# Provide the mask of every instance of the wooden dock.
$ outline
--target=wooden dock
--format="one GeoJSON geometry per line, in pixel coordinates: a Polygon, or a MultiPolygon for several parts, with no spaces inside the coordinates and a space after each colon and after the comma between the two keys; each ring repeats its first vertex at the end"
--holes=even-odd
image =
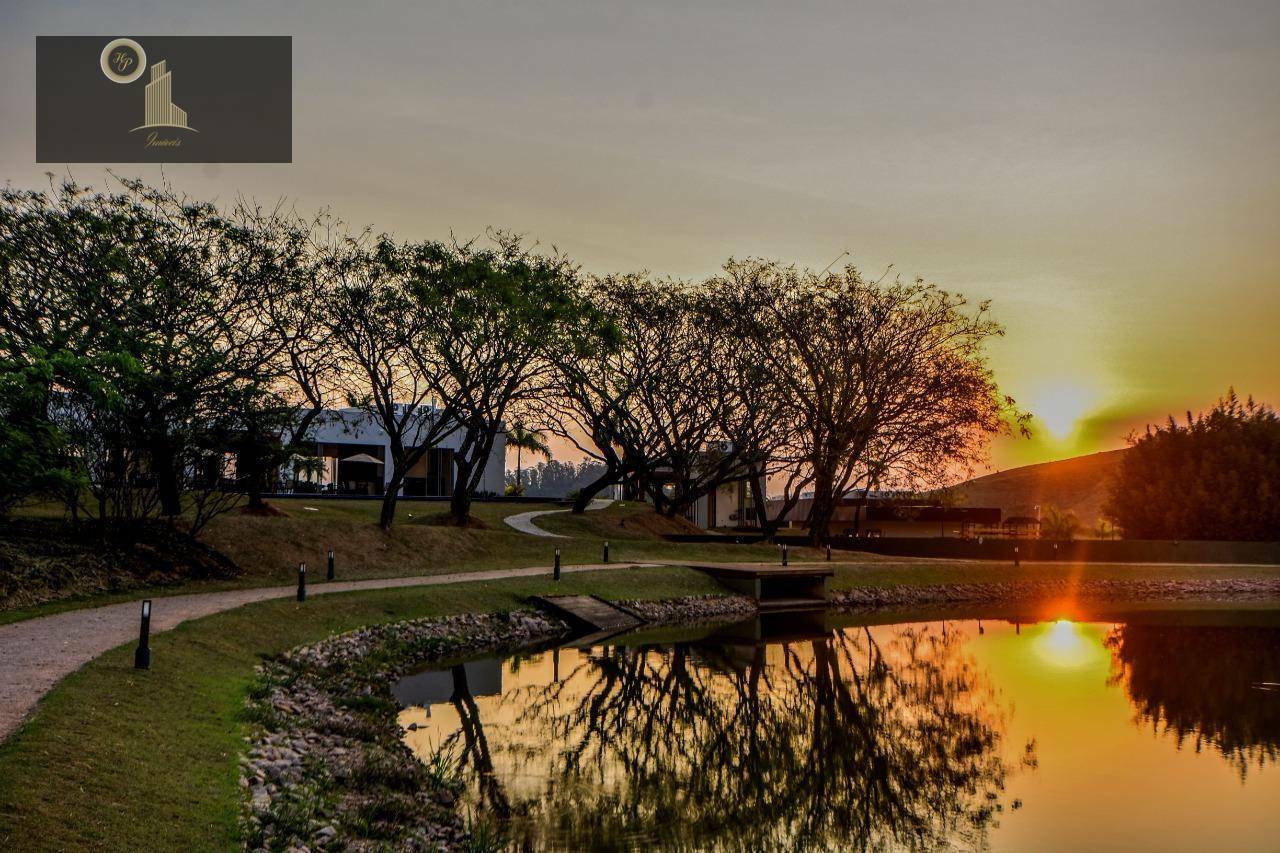
{"type": "Polygon", "coordinates": [[[830,580],[836,571],[831,564],[824,563],[783,566],[779,564],[745,563],[676,562],[671,560],[667,565],[685,566],[704,572],[735,592],[753,598],[761,611],[800,610],[826,607],[829,599],[830,580]]]}
{"type": "Polygon", "coordinates": [[[580,630],[610,634],[631,629],[643,624],[643,620],[631,613],[594,596],[582,595],[567,595],[565,596],[534,596],[530,600],[580,630]]]}

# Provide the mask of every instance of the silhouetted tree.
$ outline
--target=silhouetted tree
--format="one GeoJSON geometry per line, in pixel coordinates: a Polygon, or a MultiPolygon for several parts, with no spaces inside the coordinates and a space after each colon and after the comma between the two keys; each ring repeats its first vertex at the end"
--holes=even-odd
{"type": "Polygon", "coordinates": [[[662,512],[671,516],[685,511],[699,498],[725,482],[750,473],[733,432],[741,396],[733,393],[731,368],[725,358],[724,338],[732,331],[706,292],[685,282],[653,279],[643,274],[598,277],[590,282],[589,299],[611,322],[591,356],[563,365],[556,399],[562,419],[557,431],[605,467],[599,479],[582,490],[573,508],[581,512],[593,496],[610,484],[625,483],[634,486],[662,512]]]}
{"type": "Polygon", "coordinates": [[[446,368],[427,354],[414,349],[431,320],[420,295],[405,273],[402,248],[386,236],[373,241],[362,239],[336,244],[322,261],[324,318],[338,356],[338,372],[347,401],[388,436],[390,475],[386,479],[378,524],[385,530],[393,525],[399,491],[409,471],[433,446],[460,428],[459,412],[451,400],[438,407],[434,399],[446,368]]]}
{"type": "Polygon", "coordinates": [[[1072,541],[1081,528],[1081,523],[1073,511],[1063,511],[1053,505],[1046,507],[1040,526],[1040,537],[1044,539],[1072,541]]]}
{"type": "MultiPolygon", "coordinates": [[[[532,497],[565,497],[587,486],[598,479],[603,474],[604,466],[599,463],[585,460],[576,464],[552,459],[525,469],[524,474],[525,489],[523,493],[532,497]]],[[[513,486],[516,481],[514,471],[508,471],[506,481],[513,486]]]]}
{"type": "Polygon", "coordinates": [[[485,735],[476,716],[459,707],[463,727],[444,747],[461,744],[479,778],[481,801],[499,805],[517,844],[613,847],[623,842],[752,850],[821,848],[835,843],[846,849],[935,849],[948,843],[977,847],[1001,808],[998,800],[1011,766],[1003,755],[1003,718],[992,709],[990,690],[974,663],[962,652],[963,634],[915,626],[894,632],[885,649],[870,631],[852,630],[767,652],[764,646],[677,644],[668,649],[607,647],[579,659],[577,666],[546,687],[529,686],[516,694],[520,714],[485,735]],[[523,776],[529,767],[545,768],[545,786],[501,788],[512,767],[523,776]]]}
{"type": "Polygon", "coordinates": [[[467,521],[472,499],[482,479],[497,436],[503,431],[507,417],[524,415],[527,408],[540,408],[556,379],[560,366],[590,357],[595,340],[594,329],[603,321],[592,306],[580,297],[576,266],[559,252],[540,253],[525,245],[518,236],[494,231],[489,245],[424,243],[405,246],[398,256],[399,269],[406,275],[412,310],[425,320],[403,341],[434,393],[459,420],[463,434],[454,458],[457,471],[449,511],[459,523],[467,521]]]}
{"type": "Polygon", "coordinates": [[[786,410],[779,416],[794,426],[783,454],[788,461],[781,497],[782,515],[792,511],[804,491],[814,495],[807,520],[812,541],[826,537],[837,503],[852,490],[873,480],[897,489],[937,485],[983,460],[989,438],[1023,425],[1024,417],[1014,409],[1012,399],[1001,395],[985,357],[985,343],[1004,332],[990,317],[987,302],[971,309],[964,298],[921,282],[866,282],[854,267],[823,274],[760,260],[729,261],[720,279],[717,290],[731,294],[743,327],[740,337],[754,359],[769,369],[769,392],[781,395],[786,410]]]}
{"type": "Polygon", "coordinates": [[[1105,640],[1113,655],[1113,683],[1123,684],[1141,722],[1173,738],[1180,748],[1189,740],[1197,753],[1207,746],[1215,747],[1234,766],[1243,780],[1251,766],[1259,768],[1280,759],[1280,702],[1276,701],[1276,687],[1280,682],[1280,629],[1259,627],[1179,626],[1130,624],[1114,628],[1105,640]]]}
{"type": "Polygon", "coordinates": [[[1271,407],[1255,403],[1251,397],[1243,403],[1232,389],[1211,410],[1193,417],[1189,411],[1183,424],[1170,417],[1166,424],[1130,437],[1130,444],[1110,485],[1105,511],[1130,539],[1280,540],[1280,418],[1271,407]]]}
{"type": "Polygon", "coordinates": [[[246,415],[278,408],[275,386],[282,344],[262,312],[261,256],[251,232],[212,204],[189,199],[166,186],[150,187],[135,180],[117,179],[111,192],[95,192],[68,181],[45,192],[4,191],[0,199],[0,353],[12,370],[26,370],[28,354],[41,353],[61,370],[47,375],[45,416],[76,443],[77,456],[103,516],[122,518],[157,513],[174,519],[185,513],[194,531],[237,499],[224,488],[223,456],[244,429],[246,415]]]}
{"type": "Polygon", "coordinates": [[[525,450],[542,455],[549,459],[551,454],[550,449],[541,433],[535,430],[530,430],[518,423],[506,432],[506,446],[508,450],[514,448],[517,452],[514,488],[514,494],[524,494],[524,488],[522,477],[522,454],[525,450]]]}

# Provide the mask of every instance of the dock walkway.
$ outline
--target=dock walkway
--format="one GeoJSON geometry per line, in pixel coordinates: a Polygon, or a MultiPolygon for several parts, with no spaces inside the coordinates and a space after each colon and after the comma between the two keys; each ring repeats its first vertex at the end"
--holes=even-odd
{"type": "Polygon", "coordinates": [[[771,611],[825,607],[829,599],[830,581],[836,571],[831,563],[803,563],[784,566],[779,564],[670,561],[667,565],[680,565],[704,572],[735,592],[753,598],[761,611],[771,611]]]}
{"type": "Polygon", "coordinates": [[[566,595],[562,596],[535,596],[529,600],[568,622],[576,628],[597,632],[617,632],[631,629],[643,624],[643,620],[631,613],[594,596],[584,595],[566,595]]]}

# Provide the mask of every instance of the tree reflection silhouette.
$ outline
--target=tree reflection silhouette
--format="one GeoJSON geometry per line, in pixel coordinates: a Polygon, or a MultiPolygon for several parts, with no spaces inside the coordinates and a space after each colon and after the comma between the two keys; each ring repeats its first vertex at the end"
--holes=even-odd
{"type": "Polygon", "coordinates": [[[1105,640],[1113,655],[1112,683],[1122,683],[1142,723],[1172,735],[1179,747],[1189,742],[1198,753],[1208,743],[1222,753],[1244,779],[1251,766],[1261,767],[1280,758],[1280,693],[1280,629],[1251,627],[1197,627],[1130,624],[1113,629],[1105,640]]]}
{"type": "Polygon", "coordinates": [[[501,700],[520,703],[515,723],[493,742],[519,774],[542,773],[542,788],[510,799],[501,791],[474,703],[457,702],[469,761],[481,774],[481,802],[501,816],[512,815],[511,836],[521,846],[605,849],[648,846],[750,849],[933,847],[948,844],[979,845],[1000,810],[999,799],[1009,769],[1000,753],[1004,722],[985,679],[962,651],[963,636],[927,625],[895,629],[882,648],[870,631],[844,632],[820,640],[780,647],[678,645],[662,648],[606,648],[584,657],[561,682],[530,687],[501,700]]]}
{"type": "Polygon", "coordinates": [[[453,689],[450,701],[458,714],[460,722],[459,732],[445,743],[445,748],[453,748],[461,738],[462,746],[458,759],[464,767],[471,767],[477,775],[480,800],[482,806],[501,819],[508,819],[512,810],[501,782],[496,777],[492,756],[482,722],[479,709],[470,690],[464,665],[458,664],[451,667],[453,689]]]}

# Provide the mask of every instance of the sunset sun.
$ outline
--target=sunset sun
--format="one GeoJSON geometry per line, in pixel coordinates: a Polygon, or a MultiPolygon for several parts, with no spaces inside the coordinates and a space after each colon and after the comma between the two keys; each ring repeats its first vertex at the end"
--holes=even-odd
{"type": "Polygon", "coordinates": [[[1097,391],[1081,381],[1067,379],[1048,383],[1029,399],[1028,406],[1035,419],[1035,424],[1041,426],[1057,439],[1067,439],[1078,427],[1080,422],[1096,404],[1099,396],[1097,391]]]}

